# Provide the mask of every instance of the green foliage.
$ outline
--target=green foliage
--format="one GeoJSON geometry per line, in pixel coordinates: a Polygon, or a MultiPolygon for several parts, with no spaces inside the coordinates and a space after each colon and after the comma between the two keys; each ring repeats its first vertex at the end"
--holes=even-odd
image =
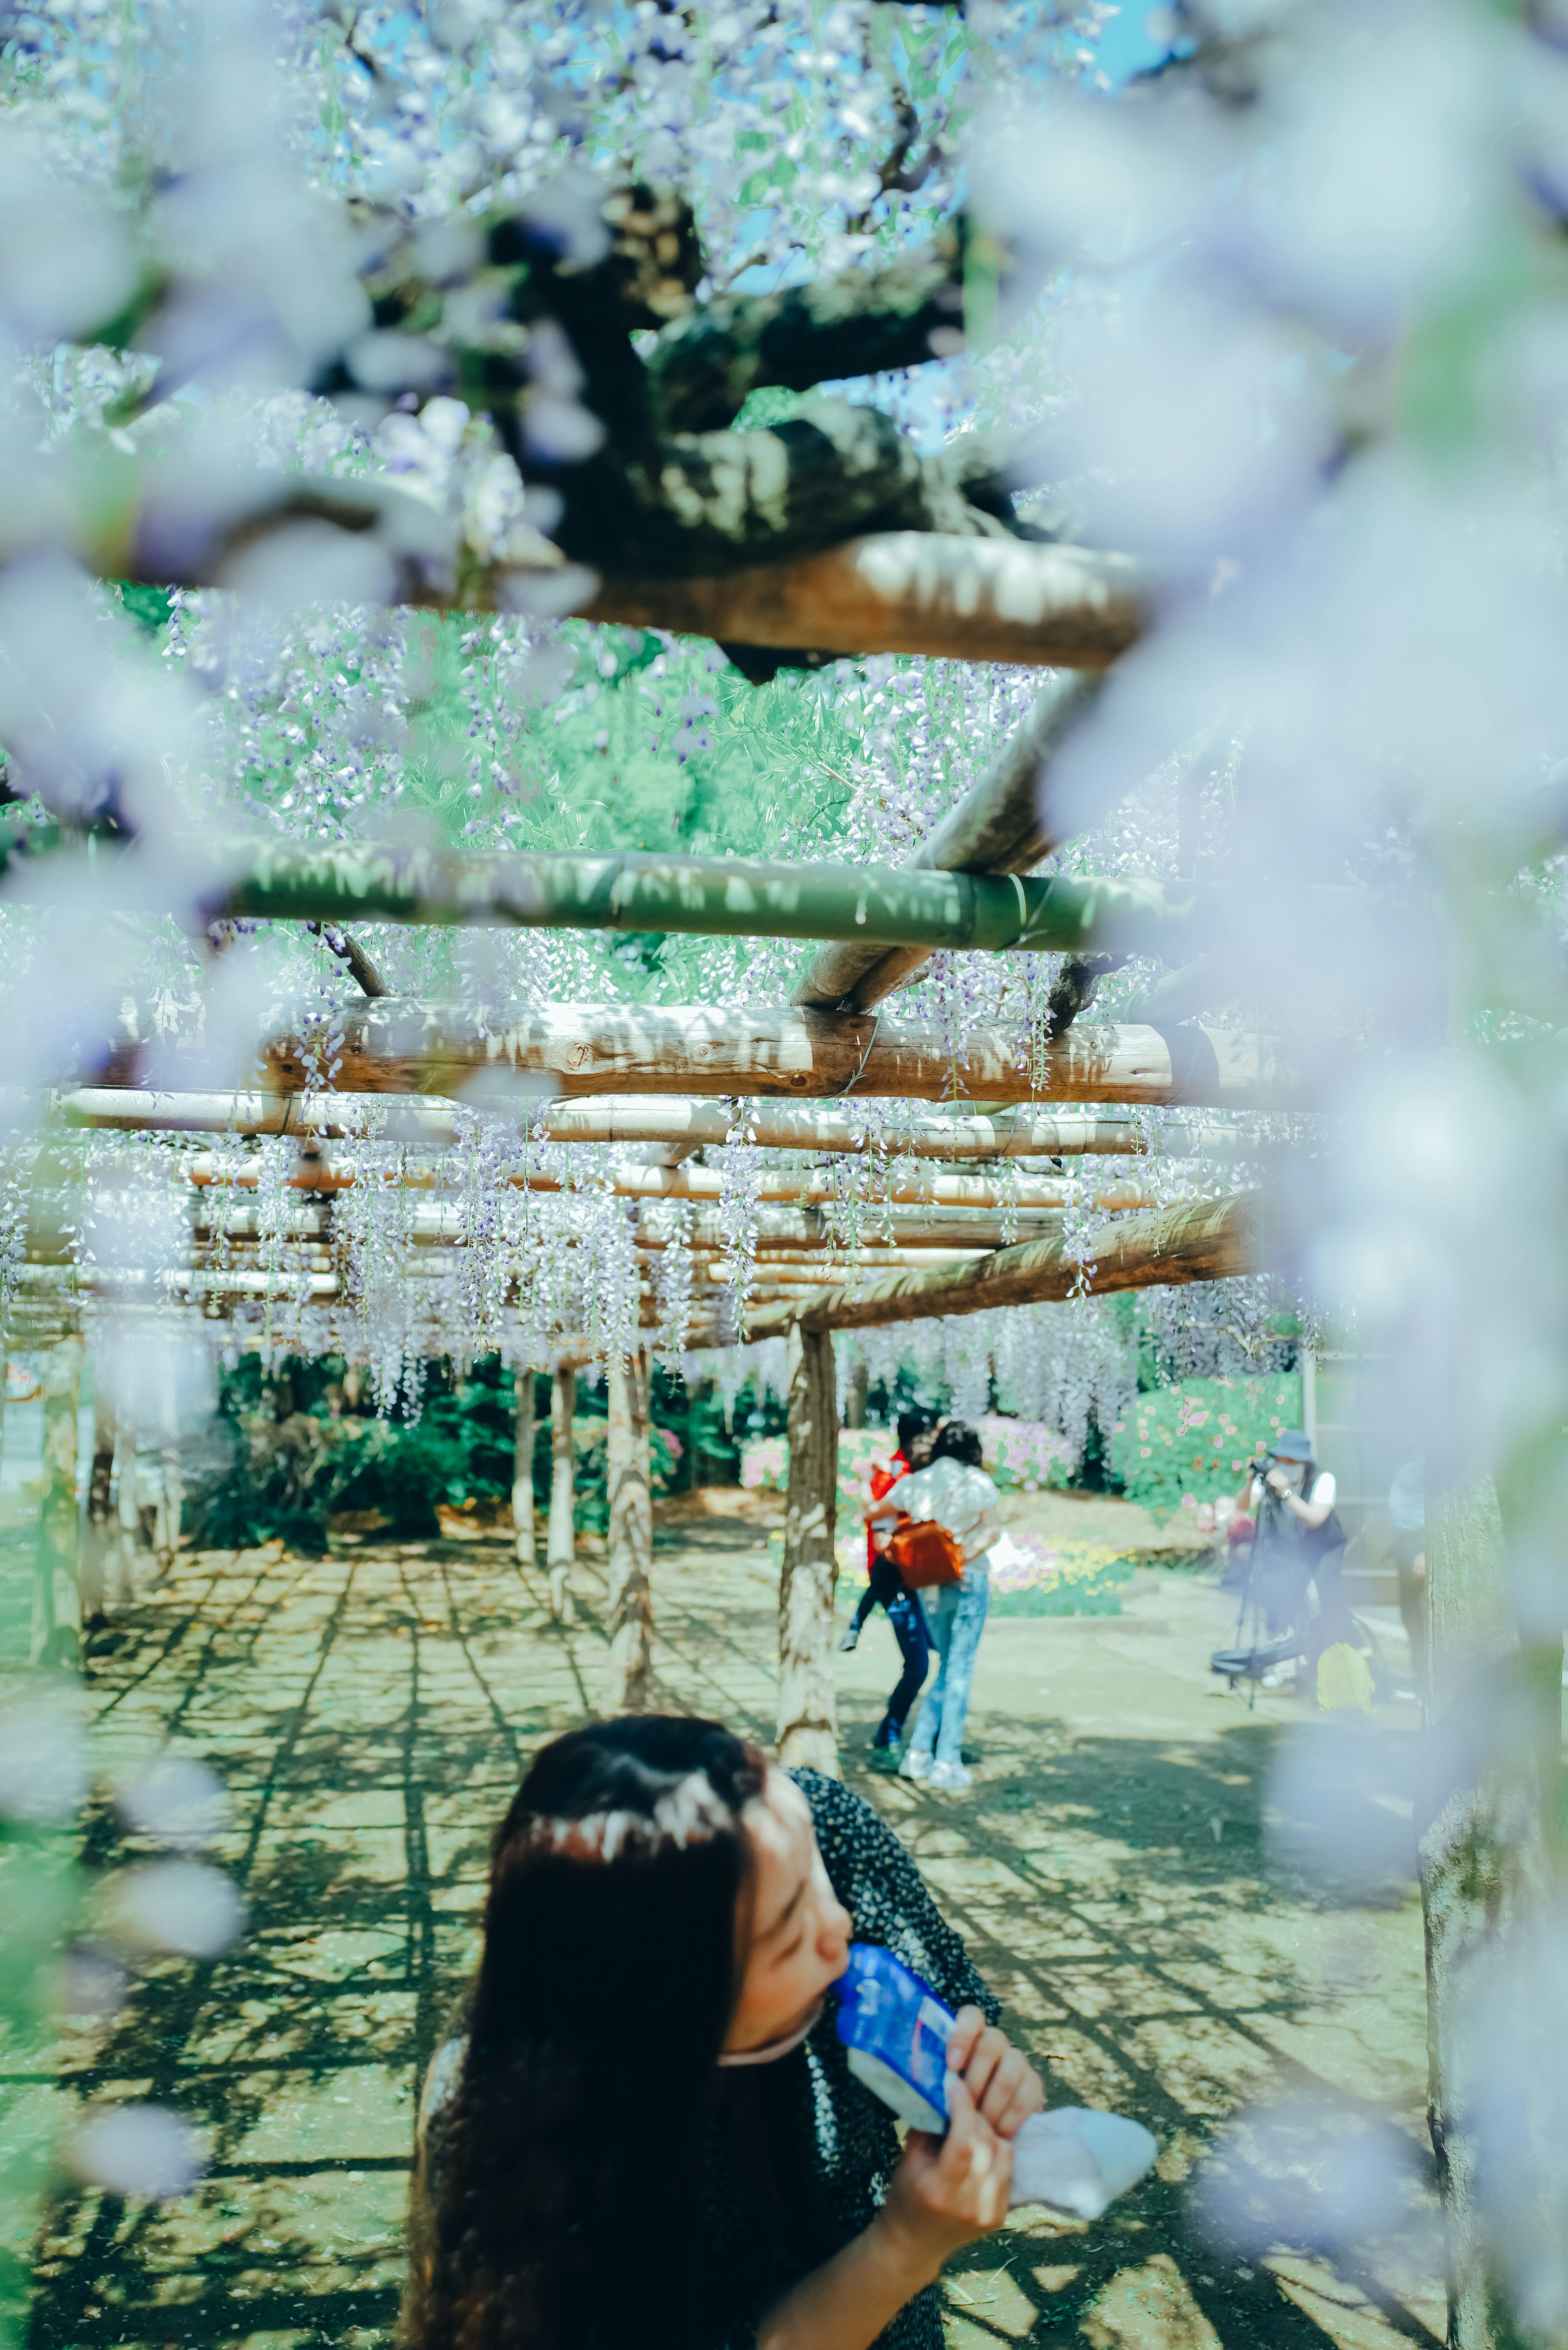
{"type": "Polygon", "coordinates": [[[511,1491],[514,1440],[511,1380],[493,1357],[459,1382],[433,1366],[418,1420],[379,1416],[357,1376],[335,1357],[309,1363],[294,1357],[266,1375],[256,1357],[245,1357],[220,1380],[220,1439],[191,1496],[192,1530],[199,1544],[244,1547],[278,1537],[295,1548],[319,1554],[326,1546],[328,1517],[339,1511],[380,1513],[391,1535],[412,1539],[435,1534],[437,1504],[500,1498],[511,1491]]]}
{"type": "MultiPolygon", "coordinates": [[[[438,1508],[510,1502],[514,1461],[514,1400],[512,1373],[492,1356],[458,1377],[444,1364],[431,1364],[419,1417],[380,1416],[361,1377],[334,1357],[313,1362],[291,1357],[269,1374],[250,1356],[221,1377],[217,1425],[205,1459],[192,1472],[186,1518],[197,1544],[249,1548],[274,1538],[314,1555],[324,1552],[333,1514],[378,1513],[388,1534],[401,1539],[429,1538],[439,1531],[438,1508]]],[[[650,1394],[650,1464],[657,1490],[676,1491],[691,1482],[691,1450],[695,1444],[701,1482],[734,1482],[739,1475],[739,1450],[724,1424],[721,1400],[711,1389],[690,1399],[680,1381],[656,1367],[650,1394]]],[[[574,1522],[577,1531],[604,1534],[608,1520],[607,1390],[583,1381],[574,1418],[574,1522]]],[[[549,1379],[536,1378],[533,1479],[536,1509],[548,1507],[552,1470],[549,1379]]],[[[736,1399],[735,1424],[783,1422],[783,1409],[765,1397],[761,1407],[749,1383],[736,1399]]]]}
{"type": "Polygon", "coordinates": [[[118,588],[119,599],[127,615],[141,629],[151,635],[155,634],[167,624],[171,608],[171,591],[163,588],[140,583],[120,583],[118,588]]]}
{"type": "Polygon", "coordinates": [[[1271,1378],[1190,1379],[1179,1386],[1137,1395],[1110,1435],[1110,1460],[1128,1498],[1163,1521],[1189,1494],[1199,1503],[1236,1493],[1247,1461],[1267,1448],[1282,1427],[1301,1423],[1301,1378],[1295,1373],[1271,1378]]]}

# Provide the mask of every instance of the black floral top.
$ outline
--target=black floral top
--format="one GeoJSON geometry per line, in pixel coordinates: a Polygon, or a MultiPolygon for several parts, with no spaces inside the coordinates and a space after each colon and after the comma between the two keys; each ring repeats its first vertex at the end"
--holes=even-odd
{"type": "MultiPolygon", "coordinates": [[[[756,2183],[748,2178],[723,2115],[715,2126],[704,2185],[699,2248],[705,2321],[696,2350],[753,2350],[759,2318],[790,2285],[867,2227],[883,2200],[900,2152],[891,2114],[849,2071],[830,1992],[823,2015],[800,2048],[774,2064],[724,2075],[726,2083],[759,2083],[771,2129],[786,2128],[803,2147],[819,2196],[814,2242],[805,2231],[794,2246],[760,2220],[756,2183]]],[[[909,1855],[867,1801],[819,1772],[799,1769],[790,1773],[808,1799],[826,1873],[854,1922],[855,1939],[888,1947],[921,1976],[950,2008],[973,2003],[994,2023],[1001,2007],[968,1959],[961,1938],[942,1920],[909,1855]]],[[[943,2350],[939,2292],[933,2285],[918,2293],[878,2338],[877,2350],[943,2350]]],[[[460,2008],[431,2067],[421,2114],[421,2130],[454,2086],[462,2064],[463,2008],[460,2008]]],[[[428,2159],[416,2168],[414,2229],[421,2226],[420,2199],[434,2192],[428,2159]]]]}

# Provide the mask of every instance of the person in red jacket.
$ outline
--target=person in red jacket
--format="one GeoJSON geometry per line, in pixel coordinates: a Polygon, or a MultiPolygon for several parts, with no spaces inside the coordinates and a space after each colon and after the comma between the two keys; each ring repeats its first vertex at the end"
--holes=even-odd
{"type": "MultiPolygon", "coordinates": [[[[872,1608],[881,1604],[894,1630],[903,1662],[903,1672],[889,1698],[872,1742],[874,1750],[893,1749],[898,1744],[907,1716],[926,1679],[930,1646],[925,1617],[918,1597],[907,1589],[888,1551],[877,1548],[887,1532],[867,1526],[868,1584],[854,1618],[839,1645],[841,1652],[853,1652],[872,1608]]],[[[934,1438],[934,1415],[918,1409],[900,1415],[898,1424],[898,1448],[888,1469],[875,1467],[871,1473],[872,1501],[882,1501],[903,1475],[926,1464],[934,1438]]]]}

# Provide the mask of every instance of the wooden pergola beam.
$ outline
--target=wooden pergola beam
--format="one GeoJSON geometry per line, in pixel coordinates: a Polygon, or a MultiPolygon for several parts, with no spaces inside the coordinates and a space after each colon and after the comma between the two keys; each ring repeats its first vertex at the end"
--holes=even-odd
{"type": "Polygon", "coordinates": [[[1096,1258],[1087,1266],[1075,1260],[1063,1236],[1000,1250],[954,1273],[897,1274],[871,1283],[851,1300],[823,1294],[820,1304],[765,1307],[747,1317],[751,1337],[784,1333],[795,1321],[813,1330],[854,1329],[1067,1298],[1081,1288],[1095,1294],[1227,1278],[1259,1270],[1264,1261],[1262,1193],[1247,1192],[1114,1222],[1096,1237],[1096,1258]]]}
{"type": "MultiPolygon", "coordinates": [[[[1046,1113],[1027,1105],[993,1115],[955,1113],[902,1121],[884,1136],[829,1104],[763,1102],[749,1105],[745,1130],[761,1148],[870,1159],[882,1148],[897,1157],[964,1161],[1043,1157],[1140,1155],[1150,1148],[1149,1132],[1133,1118],[1070,1111],[1046,1113]]],[[[387,1112],[385,1097],[303,1091],[155,1092],[128,1087],[79,1087],[56,1097],[66,1125],[88,1129],[354,1139],[387,1112]]],[[[725,1144],[734,1125],[733,1107],[723,1100],[608,1097],[545,1101],[530,1121],[552,1142],[668,1146],[688,1150],[725,1144]]],[[[410,1097],[397,1106],[399,1139],[417,1149],[443,1150],[462,1137],[464,1123],[447,1100],[410,1097]]],[[[1198,1125],[1159,1137],[1159,1148],[1168,1156],[1235,1152],[1245,1146],[1228,1129],[1198,1125]]],[[[308,1170],[293,1179],[305,1185],[308,1170]]]]}
{"type": "MultiPolygon", "coordinates": [[[[1196,1026],[1166,1032],[1147,1026],[1077,1024],[1060,1038],[1040,1045],[1023,1027],[971,1026],[952,1038],[941,1029],[872,1016],[843,1017],[798,1010],[753,1014],[691,1006],[495,1005],[482,1019],[467,1007],[428,1000],[388,998],[348,1006],[339,1014],[337,1051],[345,1087],[366,1093],[455,1094],[479,1077],[545,1079],[558,1094],[691,1092],[696,1081],[726,1094],[811,1097],[878,1096],[940,1102],[1023,1103],[1044,1096],[1068,1103],[1177,1103],[1247,1111],[1300,1107],[1301,1081],[1264,1039],[1196,1026]]],[[[284,1033],[263,1047],[272,1082],[284,1091],[304,1092],[312,1065],[313,1039],[284,1033]]],[[[117,1048],[115,1063],[133,1083],[142,1052],[140,1044],[117,1048]]]]}
{"type": "MultiPolygon", "coordinates": [[[[752,1196],[762,1202],[857,1203],[867,1217],[881,1216],[885,1201],[898,1207],[1016,1210],[1024,1213],[1080,1204],[1102,1211],[1122,1211],[1157,1204],[1150,1187],[1132,1180],[1098,1184],[1022,1176],[1010,1184],[983,1177],[930,1175],[879,1187],[873,1195],[836,1181],[830,1173],[769,1170],[751,1187],[752,1196]]],[[[656,1202],[714,1204],[723,1197],[723,1178],[714,1168],[683,1165],[623,1168],[594,1183],[614,1196],[656,1202]]],[[[286,1171],[285,1188],[327,1195],[368,1182],[425,1191],[445,1189],[439,1171],[429,1167],[371,1170],[342,1161],[304,1163],[286,1171]]],[[[258,1165],[238,1166],[221,1158],[194,1153],[180,1161],[180,1172],[196,1188],[257,1189],[261,1173],[258,1165]]],[[[561,1178],[532,1169],[502,1169],[499,1182],[548,1197],[570,1189],[561,1178]]]]}
{"type": "Polygon", "coordinates": [[[1148,625],[1154,589],[1148,567],[1128,556],[1011,539],[900,531],[864,536],[811,556],[707,578],[606,577],[583,617],[784,650],[805,645],[841,655],[888,652],[1091,671],[1106,668],[1133,644],[1148,625]]]}

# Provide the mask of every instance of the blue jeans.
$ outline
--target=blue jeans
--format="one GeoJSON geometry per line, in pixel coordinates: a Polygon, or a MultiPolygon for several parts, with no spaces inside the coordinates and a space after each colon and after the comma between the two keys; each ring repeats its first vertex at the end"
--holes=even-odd
{"type": "Polygon", "coordinates": [[[983,1557],[967,1569],[960,1584],[942,1586],[923,1595],[928,1625],[940,1659],[936,1674],[925,1696],[909,1746],[910,1752],[933,1752],[938,1762],[959,1763],[975,1662],[989,1606],[989,1565],[983,1557]]]}

